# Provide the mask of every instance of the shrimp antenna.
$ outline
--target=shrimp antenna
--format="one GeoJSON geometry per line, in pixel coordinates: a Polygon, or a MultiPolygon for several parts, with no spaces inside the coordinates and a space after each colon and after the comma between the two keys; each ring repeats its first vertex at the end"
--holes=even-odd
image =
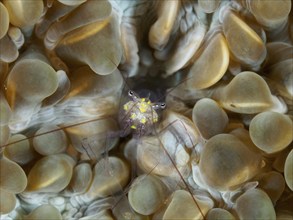
{"type": "MultiPolygon", "coordinates": [[[[159,145],[160,145],[175,169],[181,180],[192,198],[192,199],[200,213],[203,219],[204,220],[206,220],[206,218],[198,203],[194,197],[192,193],[192,191],[186,181],[183,177],[182,173],[178,169],[174,160],[169,153],[163,144],[162,140],[160,139],[159,132],[155,128],[155,124],[153,124],[154,132],[155,136],[156,135],[158,142],[159,140],[159,145]]],[[[179,83],[182,83],[188,79],[186,79],[179,83]]],[[[163,128],[164,129],[167,127],[163,128]]],[[[152,116],[153,118],[153,115],[152,116]]]]}
{"type": "MultiPolygon", "coordinates": [[[[124,85],[122,89],[122,94],[124,90],[125,91],[126,86],[129,90],[131,88],[127,81],[127,80],[123,74],[124,71],[119,70],[118,68],[119,64],[118,67],[110,57],[106,55],[106,56],[111,63],[115,66],[116,66],[116,68],[120,71],[120,75],[121,75],[125,84],[124,85]]],[[[120,99],[119,104],[120,107],[121,105],[122,99],[120,99]]]]}
{"type": "Polygon", "coordinates": [[[183,177],[181,173],[177,167],[175,162],[172,158],[170,154],[169,154],[167,150],[164,146],[160,138],[159,139],[159,135],[157,131],[155,129],[155,133],[158,139],[159,143],[163,149],[167,156],[171,162],[177,173],[180,177],[181,180],[185,186],[187,190],[192,198],[192,199],[199,211],[203,218],[203,220],[206,220],[205,216],[196,200],[193,195],[191,190],[185,179],[183,177]]]}
{"type": "Polygon", "coordinates": [[[147,99],[150,99],[151,94],[149,93],[151,92],[148,92],[147,99]]]}
{"type": "MultiPolygon", "coordinates": [[[[52,132],[54,132],[65,129],[77,126],[100,120],[102,119],[100,118],[97,118],[89,120],[73,124],[62,127],[57,127],[59,128],[54,129],[44,132],[30,136],[27,137],[16,141],[12,142],[9,143],[9,142],[5,144],[0,146],[0,149],[4,147],[6,147],[23,141],[26,140],[33,139],[31,138],[42,136],[48,134],[52,132]]],[[[105,117],[107,118],[111,118],[110,115],[109,117],[105,117]]]]}
{"type": "Polygon", "coordinates": [[[119,70],[124,81],[128,88],[130,88],[130,85],[128,84],[126,79],[124,75],[123,76],[123,72],[126,72],[119,69],[118,68],[119,64],[118,66],[107,54],[106,57],[118,70],[119,70]]]}
{"type": "Polygon", "coordinates": [[[186,78],[179,82],[176,86],[171,89],[158,100],[158,102],[159,102],[165,99],[168,94],[169,94],[177,88],[179,87],[177,86],[179,86],[187,81],[192,78],[194,77],[189,77],[187,78],[186,78]]]}

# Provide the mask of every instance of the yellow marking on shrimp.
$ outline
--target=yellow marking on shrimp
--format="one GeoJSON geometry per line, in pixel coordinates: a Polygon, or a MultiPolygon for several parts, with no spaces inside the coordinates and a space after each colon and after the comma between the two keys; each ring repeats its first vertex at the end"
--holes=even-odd
{"type": "Polygon", "coordinates": [[[129,103],[126,103],[125,105],[124,103],[123,109],[126,111],[128,111],[128,105],[126,105],[129,103]]]}
{"type": "Polygon", "coordinates": [[[139,109],[141,113],[145,113],[146,112],[149,107],[150,109],[150,106],[147,102],[143,101],[139,103],[139,109]]]}
{"type": "Polygon", "coordinates": [[[128,117],[130,124],[130,128],[134,130],[138,130],[138,126],[143,129],[144,129],[145,126],[149,126],[150,124],[158,122],[158,115],[157,113],[153,107],[153,103],[147,98],[137,98],[136,100],[130,101],[123,105],[124,113],[128,117]]]}
{"type": "Polygon", "coordinates": [[[135,113],[132,113],[130,117],[130,118],[134,120],[135,118],[136,120],[137,116],[135,113]]]}
{"type": "Polygon", "coordinates": [[[147,123],[146,122],[146,118],[143,118],[139,121],[143,124],[147,123]]]}

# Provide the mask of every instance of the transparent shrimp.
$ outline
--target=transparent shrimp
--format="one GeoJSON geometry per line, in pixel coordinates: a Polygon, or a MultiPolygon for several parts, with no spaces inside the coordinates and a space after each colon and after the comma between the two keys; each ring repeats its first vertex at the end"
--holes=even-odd
{"type": "MultiPolygon", "coordinates": [[[[155,162],[155,165],[146,171],[145,169],[146,176],[138,181],[136,181],[137,177],[140,175],[137,166],[138,154],[142,152],[138,148],[144,148],[144,145],[154,141],[156,142],[151,144],[157,144],[160,150],[160,154],[164,155],[165,160],[169,161],[168,165],[174,167],[171,168],[174,181],[172,178],[164,177],[162,179],[168,187],[171,194],[177,189],[180,189],[179,184],[190,194],[195,205],[203,219],[205,219],[204,215],[197,201],[193,196],[191,188],[184,177],[187,174],[183,174],[177,167],[178,166],[174,160],[174,154],[172,157],[161,139],[164,138],[164,133],[168,133],[175,124],[179,124],[188,138],[187,142],[191,145],[191,149],[195,145],[184,122],[178,119],[173,120],[172,122],[159,129],[157,125],[160,123],[159,111],[166,108],[166,104],[162,102],[153,103],[150,99],[150,93],[147,93],[146,97],[141,97],[135,92],[131,90],[128,90],[127,95],[127,101],[122,102],[119,113],[119,121],[121,130],[117,132],[107,135],[107,149],[109,144],[109,139],[113,138],[116,136],[124,137],[132,135],[132,139],[128,142],[132,145],[129,149],[124,149],[124,153],[128,154],[127,159],[130,161],[132,169],[132,180],[124,190],[122,186],[121,187],[120,193],[114,192],[112,193],[116,201],[112,209],[116,214],[115,216],[124,217],[127,215],[134,218],[136,214],[128,203],[127,194],[133,187],[139,184],[145,178],[150,175],[157,175],[153,173],[160,164],[160,161],[155,162]],[[133,139],[134,145],[130,143],[133,139]]],[[[98,140],[96,136],[87,138],[83,141],[83,146],[89,154],[92,152],[93,143],[98,140]]],[[[107,162],[108,152],[108,148],[105,155],[107,160],[104,160],[105,170],[108,170],[108,175],[113,177],[113,171],[111,171],[111,166],[107,162]]],[[[176,139],[177,143],[182,143],[182,140],[176,139]]],[[[93,155],[88,156],[94,160],[93,155]]],[[[166,198],[170,197],[170,193],[166,198]]]]}
{"type": "Polygon", "coordinates": [[[120,115],[119,120],[125,134],[126,135],[130,133],[130,129],[132,129],[132,134],[137,137],[149,134],[153,124],[158,122],[158,113],[155,111],[159,109],[164,109],[167,105],[164,103],[152,103],[149,99],[149,97],[144,98],[140,98],[133,90],[129,90],[128,95],[132,99],[123,105],[123,109],[120,115]]]}
{"type": "MultiPolygon", "coordinates": [[[[103,130],[95,132],[90,136],[85,133],[82,138],[76,139],[74,135],[69,135],[71,144],[80,146],[76,149],[83,155],[81,160],[90,160],[94,166],[100,161],[104,161],[104,165],[105,175],[113,176],[113,171],[108,158],[122,151],[117,146],[118,139],[129,140],[130,135],[135,144],[133,152],[131,153],[132,157],[127,157],[131,165],[132,170],[131,181],[125,186],[120,186],[120,190],[116,191],[112,191],[110,197],[114,199],[112,206],[112,210],[116,216],[124,216],[128,214],[133,217],[137,214],[128,203],[128,191],[141,182],[147,176],[152,175],[157,175],[156,170],[160,165],[160,161],[156,161],[154,166],[144,171],[137,169],[137,156],[142,154],[144,145],[155,143],[160,149],[160,153],[165,157],[172,171],[173,179],[165,176],[161,178],[164,183],[168,188],[169,194],[165,196],[166,201],[176,189],[184,188],[190,194],[195,205],[203,219],[205,218],[190,186],[186,179],[186,175],[177,166],[174,155],[170,155],[170,150],[166,149],[165,145],[164,134],[172,130],[173,124],[179,124],[189,140],[190,146],[195,147],[193,141],[185,124],[181,120],[177,119],[170,123],[161,125],[161,113],[166,107],[165,102],[152,102],[153,95],[151,90],[144,90],[144,96],[139,95],[136,91],[126,88],[128,79],[124,78],[125,84],[122,93],[127,93],[127,95],[123,94],[120,103],[117,120],[119,121],[120,129],[115,128],[115,125],[112,130],[103,130]],[[142,172],[147,174],[137,182],[136,179],[142,172]],[[159,128],[160,125],[164,126],[159,128]]],[[[76,131],[85,130],[87,131],[87,127],[97,129],[97,126],[102,126],[104,121],[111,117],[106,118],[102,117],[94,118],[92,117],[88,119],[83,118],[77,123],[59,126],[58,128],[41,132],[10,142],[1,146],[1,148],[9,148],[9,146],[19,143],[28,139],[32,139],[50,134],[58,131],[63,130],[72,134],[76,131]]],[[[175,137],[175,141],[180,144],[185,145],[179,137],[175,137]]]]}

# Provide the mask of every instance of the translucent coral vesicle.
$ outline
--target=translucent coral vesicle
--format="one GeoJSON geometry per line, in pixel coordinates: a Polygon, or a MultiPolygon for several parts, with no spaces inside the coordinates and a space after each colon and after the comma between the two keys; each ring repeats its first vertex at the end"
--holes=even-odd
{"type": "Polygon", "coordinates": [[[43,1],[41,0],[25,0],[27,1],[15,0],[11,1],[9,0],[4,0],[3,3],[6,7],[9,13],[10,19],[11,24],[12,24],[18,27],[23,28],[36,24],[37,22],[40,18],[42,14],[44,7],[43,1]]]}
{"type": "Polygon", "coordinates": [[[188,75],[191,79],[187,81],[188,86],[194,89],[202,89],[207,88],[213,85],[221,79],[225,73],[228,67],[229,61],[229,53],[226,41],[222,34],[216,34],[204,47],[201,51],[201,53],[196,59],[192,65],[188,75]]]}
{"type": "Polygon", "coordinates": [[[214,91],[213,95],[214,99],[218,100],[219,102],[224,108],[234,112],[250,114],[256,113],[270,109],[275,105],[273,97],[267,84],[263,78],[257,74],[249,71],[245,71],[238,74],[232,79],[228,85],[221,87],[217,90],[214,91]]]}
{"type": "Polygon", "coordinates": [[[102,75],[107,75],[111,73],[116,69],[118,65],[121,60],[122,54],[122,46],[120,41],[119,41],[118,18],[116,15],[112,15],[105,20],[95,22],[77,29],[67,34],[60,42],[56,47],[56,51],[60,58],[74,66],[81,66],[86,63],[95,73],[102,75]],[[106,50],[101,48],[108,48],[106,50]]]}
{"type": "Polygon", "coordinates": [[[2,3],[1,1],[0,3],[0,21],[1,19],[0,28],[0,39],[7,33],[9,26],[9,16],[8,12],[6,8],[2,3]]]}
{"type": "Polygon", "coordinates": [[[264,43],[260,37],[238,16],[234,12],[229,11],[225,14],[223,22],[223,30],[230,50],[235,60],[240,61],[241,64],[253,67],[261,64],[264,60],[266,56],[266,48],[264,43]]]}
{"type": "Polygon", "coordinates": [[[273,0],[248,0],[247,3],[250,10],[255,17],[257,21],[269,30],[277,28],[282,25],[283,22],[285,22],[290,12],[292,2],[289,0],[281,0],[277,1],[273,0]]]}

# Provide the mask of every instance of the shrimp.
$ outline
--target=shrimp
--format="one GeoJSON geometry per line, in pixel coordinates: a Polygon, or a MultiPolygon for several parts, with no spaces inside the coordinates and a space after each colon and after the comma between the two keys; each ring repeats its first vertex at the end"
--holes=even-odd
{"type": "MultiPolygon", "coordinates": [[[[161,140],[166,132],[171,131],[174,124],[180,124],[190,141],[193,148],[195,144],[192,141],[184,123],[178,119],[159,128],[162,118],[162,114],[167,107],[165,102],[162,101],[166,95],[166,91],[160,87],[161,91],[154,89],[141,89],[146,80],[141,80],[144,82],[139,85],[140,89],[134,88],[129,88],[131,79],[122,77],[125,81],[119,106],[118,115],[114,121],[118,120],[120,129],[115,128],[111,130],[103,130],[91,133],[94,135],[82,134],[82,138],[76,139],[75,131],[86,130],[92,126],[97,129],[96,123],[103,124],[103,120],[107,120],[112,117],[101,117],[95,118],[91,117],[87,120],[79,120],[78,123],[70,124],[64,124],[55,129],[39,132],[21,139],[3,144],[1,148],[8,148],[12,145],[19,143],[28,139],[30,140],[59,131],[66,131],[69,135],[71,143],[82,156],[81,160],[91,161],[92,165],[96,165],[99,161],[103,160],[105,172],[110,176],[114,174],[108,158],[120,151],[117,142],[120,137],[123,140],[134,140],[136,144],[132,157],[127,158],[131,166],[132,170],[131,180],[127,186],[120,186],[120,191],[112,192],[111,196],[115,201],[112,205],[112,210],[119,216],[129,213],[135,213],[129,204],[126,212],[121,210],[120,202],[128,203],[127,195],[129,190],[135,185],[139,185],[139,181],[135,181],[138,175],[137,171],[137,155],[141,153],[144,145],[154,141],[161,149],[161,153],[165,158],[164,160],[169,161],[167,166],[173,166],[172,170],[173,176],[177,175],[175,183],[171,181],[166,177],[163,178],[169,188],[169,194],[179,188],[185,188],[191,196],[203,219],[205,218],[197,201],[194,197],[190,186],[186,180],[186,175],[181,173],[175,161],[174,156],[171,156],[169,151],[165,146],[164,140],[161,140]]],[[[155,165],[145,170],[146,176],[151,175],[156,175],[156,168],[160,166],[160,161],[157,161],[155,165]]],[[[174,137],[179,144],[185,145],[180,138],[174,137]]]]}
{"type": "Polygon", "coordinates": [[[166,105],[165,103],[157,103],[153,104],[149,99],[148,97],[146,98],[141,98],[131,90],[129,90],[128,95],[133,99],[123,105],[123,111],[120,118],[120,124],[124,127],[123,130],[128,133],[129,132],[130,134],[129,128],[134,130],[132,131],[133,135],[140,136],[147,134],[149,129],[152,125],[154,123],[158,122],[158,115],[156,111],[158,108],[164,109],[166,105]]]}
{"type": "MultiPolygon", "coordinates": [[[[155,141],[157,143],[151,143],[152,144],[156,144],[160,150],[160,154],[164,155],[165,160],[169,161],[168,165],[174,167],[171,168],[173,177],[177,175],[177,180],[172,182],[166,178],[164,180],[168,186],[171,194],[177,189],[179,185],[187,190],[191,197],[202,218],[205,219],[204,215],[197,201],[192,194],[192,190],[184,177],[184,175],[174,160],[174,155],[171,157],[169,150],[165,147],[162,139],[167,132],[171,130],[175,124],[179,124],[185,133],[189,142],[191,148],[195,146],[192,136],[186,127],[187,125],[179,119],[175,119],[171,123],[167,122],[164,127],[158,128],[158,124],[160,124],[162,110],[163,112],[166,107],[166,102],[155,102],[153,101],[156,96],[153,91],[146,89],[138,90],[138,92],[128,89],[127,94],[127,100],[121,102],[118,118],[121,130],[108,135],[107,137],[105,155],[106,159],[104,161],[105,170],[108,170],[108,175],[114,178],[113,173],[109,164],[108,158],[109,146],[109,139],[114,138],[117,136],[124,137],[129,137],[130,134],[132,137],[128,143],[132,144],[131,141],[136,142],[133,149],[128,150],[132,151],[128,157],[126,156],[132,167],[132,181],[125,187],[122,186],[118,197],[117,192],[113,193],[116,201],[112,208],[113,212],[116,212],[116,215],[121,217],[127,215],[129,215],[135,218],[135,213],[129,204],[125,211],[113,211],[117,207],[120,209],[119,203],[124,202],[128,203],[127,194],[133,187],[137,185],[145,178],[153,173],[160,165],[160,161],[157,161],[154,166],[144,171],[147,173],[145,177],[140,179],[140,181],[136,181],[139,174],[137,168],[139,154],[141,154],[140,149],[143,149],[145,144],[155,141]],[[138,95],[140,92],[143,96],[138,95]]],[[[83,147],[93,161],[94,160],[93,155],[90,155],[94,146],[97,141],[97,136],[85,138],[83,142],[83,147]]],[[[180,138],[175,137],[177,142],[185,145],[180,138]]],[[[158,173],[154,172],[154,176],[158,173]]]]}

